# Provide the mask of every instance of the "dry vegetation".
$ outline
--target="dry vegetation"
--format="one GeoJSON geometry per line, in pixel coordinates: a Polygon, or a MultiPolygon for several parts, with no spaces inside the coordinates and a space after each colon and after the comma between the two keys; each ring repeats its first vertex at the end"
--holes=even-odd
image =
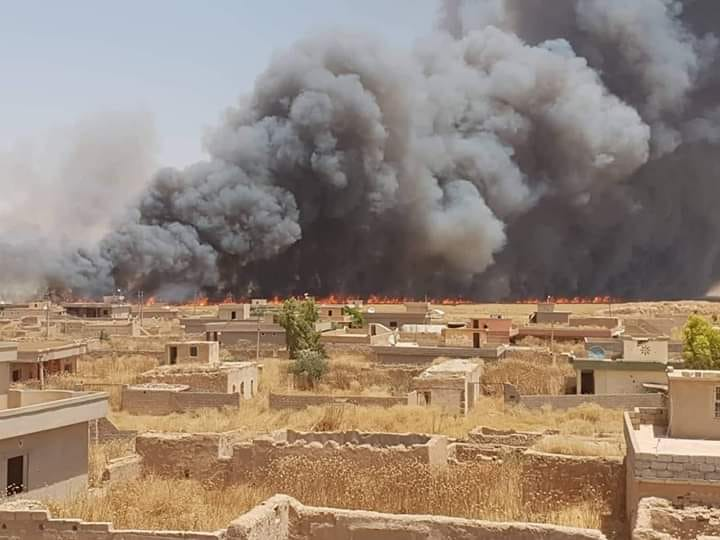
{"type": "Polygon", "coordinates": [[[509,359],[487,365],[483,373],[482,382],[485,387],[493,387],[501,393],[501,385],[506,382],[513,384],[521,394],[526,395],[548,394],[555,395],[563,394],[567,377],[574,376],[574,370],[566,360],[558,360],[555,365],[539,363],[536,361],[509,359]]]}
{"type": "Polygon", "coordinates": [[[104,468],[108,465],[111,460],[135,453],[134,440],[123,439],[125,440],[119,440],[111,441],[99,444],[91,443],[88,459],[88,469],[89,485],[94,486],[99,485],[104,468]]]}
{"type": "Polygon", "coordinates": [[[215,530],[226,526],[234,518],[276,493],[288,494],[309,505],[373,510],[383,512],[446,515],[489,520],[545,522],[599,529],[602,515],[609,513],[607,494],[596,494],[591,487],[570,495],[571,501],[558,499],[558,493],[541,493],[524,485],[522,467],[512,460],[501,463],[470,464],[448,469],[436,469],[423,464],[391,465],[373,465],[360,470],[341,459],[310,460],[306,458],[289,458],[278,462],[262,474],[262,481],[229,487],[206,485],[194,480],[171,480],[150,478],[113,485],[96,497],[83,495],[64,503],[49,503],[53,515],[97,521],[112,521],[116,527],[193,530],[215,530]]]}

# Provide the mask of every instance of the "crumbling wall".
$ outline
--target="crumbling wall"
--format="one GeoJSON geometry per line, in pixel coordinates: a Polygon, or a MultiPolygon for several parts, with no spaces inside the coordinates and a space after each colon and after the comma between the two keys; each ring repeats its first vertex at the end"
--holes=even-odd
{"type": "Polygon", "coordinates": [[[336,404],[349,404],[361,406],[368,406],[389,407],[407,404],[407,397],[385,396],[357,396],[335,395],[301,394],[277,394],[271,392],[269,396],[269,405],[270,409],[303,409],[312,406],[318,406],[336,404]]]}
{"type": "Polygon", "coordinates": [[[720,509],[714,507],[690,505],[679,507],[665,499],[649,497],[641,499],[638,505],[636,520],[634,524],[632,536],[633,540],[691,540],[702,537],[707,538],[720,536],[720,509]]]}
{"type": "Polygon", "coordinates": [[[482,426],[473,430],[468,433],[468,439],[471,443],[478,444],[487,444],[529,448],[546,435],[554,435],[560,433],[556,430],[547,430],[543,432],[527,432],[512,430],[500,430],[482,426]]]}
{"type": "Polygon", "coordinates": [[[0,539],[5,540],[15,539],[30,540],[187,540],[191,538],[195,540],[222,540],[224,531],[210,533],[202,532],[131,530],[115,530],[111,523],[101,522],[88,522],[78,519],[52,519],[46,508],[38,503],[29,501],[16,501],[0,505],[0,539]]]}

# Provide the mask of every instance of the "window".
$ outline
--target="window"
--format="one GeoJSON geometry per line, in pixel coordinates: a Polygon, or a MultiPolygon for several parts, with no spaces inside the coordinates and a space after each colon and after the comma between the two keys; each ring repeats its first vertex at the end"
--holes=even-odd
{"type": "Polygon", "coordinates": [[[26,489],[25,482],[25,463],[24,456],[21,455],[8,459],[6,469],[6,496],[12,496],[27,490],[26,489]]]}
{"type": "Polygon", "coordinates": [[[198,355],[198,347],[196,346],[191,346],[190,349],[190,356],[193,357],[197,357],[198,355]]]}
{"type": "Polygon", "coordinates": [[[254,380],[251,380],[250,383],[250,396],[252,397],[254,394],[254,380]]]}
{"type": "Polygon", "coordinates": [[[240,393],[241,397],[244,397],[244,382],[241,382],[240,387],[240,393]]]}
{"type": "Polygon", "coordinates": [[[397,321],[390,321],[389,323],[389,327],[392,329],[395,329],[399,326],[398,325],[397,321]]]}
{"type": "Polygon", "coordinates": [[[714,414],[715,418],[720,418],[720,386],[716,386],[715,388],[714,403],[714,414]]]}
{"type": "Polygon", "coordinates": [[[231,320],[236,320],[237,318],[237,313],[236,311],[232,311],[231,314],[231,320]]]}
{"type": "Polygon", "coordinates": [[[20,381],[21,375],[21,371],[18,369],[12,371],[12,382],[16,382],[20,381]]]}
{"type": "Polygon", "coordinates": [[[425,405],[430,405],[431,403],[431,393],[430,391],[427,391],[423,392],[425,403],[425,405]]]}
{"type": "Polygon", "coordinates": [[[331,317],[332,317],[333,312],[331,311],[333,310],[328,310],[328,316],[331,317]]]}

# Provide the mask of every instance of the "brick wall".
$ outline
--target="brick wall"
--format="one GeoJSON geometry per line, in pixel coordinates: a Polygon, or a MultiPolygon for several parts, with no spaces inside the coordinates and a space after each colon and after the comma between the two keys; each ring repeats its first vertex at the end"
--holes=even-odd
{"type": "Polygon", "coordinates": [[[111,422],[106,418],[103,417],[89,422],[89,440],[92,442],[105,442],[115,440],[133,439],[137,435],[137,431],[120,430],[111,422]]]}
{"type": "Polygon", "coordinates": [[[312,406],[318,406],[334,404],[349,404],[361,406],[367,406],[390,407],[397,405],[407,405],[407,397],[377,396],[351,396],[329,395],[301,394],[280,394],[270,393],[269,398],[269,407],[272,409],[302,409],[312,406]]]}
{"type": "Polygon", "coordinates": [[[154,416],[178,413],[204,408],[239,407],[240,400],[238,394],[206,392],[182,392],[147,390],[139,390],[123,388],[121,409],[134,415],[149,415],[154,416]]]}
{"type": "Polygon", "coordinates": [[[212,392],[223,393],[227,392],[228,386],[228,374],[219,370],[203,372],[176,372],[161,370],[152,370],[142,374],[137,377],[137,383],[150,383],[154,382],[168,384],[177,384],[189,386],[191,392],[212,392]]]}

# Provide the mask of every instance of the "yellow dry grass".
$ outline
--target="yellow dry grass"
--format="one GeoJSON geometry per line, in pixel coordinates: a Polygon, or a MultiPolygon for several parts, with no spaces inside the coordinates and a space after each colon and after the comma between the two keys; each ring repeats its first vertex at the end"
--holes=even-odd
{"type": "Polygon", "coordinates": [[[91,443],[89,447],[88,464],[88,470],[89,482],[91,486],[95,486],[99,484],[104,468],[108,465],[111,460],[132,454],[135,452],[134,444],[134,440],[126,440],[118,440],[101,443],[91,443]]]}
{"type": "MultiPolygon", "coordinates": [[[[505,406],[502,401],[494,398],[482,398],[468,416],[450,415],[432,407],[398,406],[390,408],[345,406],[339,408],[342,412],[332,429],[391,432],[437,433],[460,438],[465,437],[470,430],[481,425],[498,429],[537,430],[558,429],[561,433],[588,436],[603,434],[620,435],[622,431],[622,415],[620,411],[606,409],[593,405],[584,405],[575,409],[565,411],[544,409],[530,410],[520,407],[505,406]]],[[[257,398],[242,404],[241,410],[201,410],[190,413],[164,416],[135,416],[122,412],[113,412],[109,418],[121,429],[144,431],[187,432],[220,432],[234,430],[243,430],[253,434],[275,429],[287,428],[301,430],[311,430],[321,423],[327,423],[324,418],[328,412],[338,408],[312,407],[302,410],[270,410],[265,399],[257,398]]]]}
{"type": "Polygon", "coordinates": [[[625,454],[625,446],[623,440],[619,435],[615,438],[604,440],[591,440],[573,437],[565,435],[561,436],[552,435],[544,437],[531,447],[535,450],[548,453],[581,456],[623,457],[625,454]]]}
{"type": "Polygon", "coordinates": [[[556,365],[539,363],[535,361],[507,359],[509,360],[501,360],[494,364],[487,365],[483,373],[482,381],[483,385],[494,385],[501,389],[503,383],[512,383],[522,395],[550,394],[555,395],[564,394],[565,382],[566,378],[574,375],[574,371],[565,360],[558,360],[556,365]]]}
{"type": "Polygon", "coordinates": [[[231,520],[276,493],[286,493],[307,505],[372,510],[381,512],[444,515],[490,520],[544,522],[588,528],[600,528],[603,514],[609,513],[608,495],[595,492],[591,486],[565,496],[552,491],[537,493],[534,486],[525,485],[521,465],[513,460],[500,463],[469,464],[446,469],[439,469],[418,463],[399,464],[374,464],[360,470],[341,459],[311,460],[295,456],[278,462],[262,475],[262,480],[234,486],[215,486],[184,479],[169,480],[151,477],[113,485],[95,497],[87,493],[65,502],[49,502],[53,515],[96,521],[112,521],[117,528],[171,529],[180,530],[215,530],[226,527],[231,520]]]}

